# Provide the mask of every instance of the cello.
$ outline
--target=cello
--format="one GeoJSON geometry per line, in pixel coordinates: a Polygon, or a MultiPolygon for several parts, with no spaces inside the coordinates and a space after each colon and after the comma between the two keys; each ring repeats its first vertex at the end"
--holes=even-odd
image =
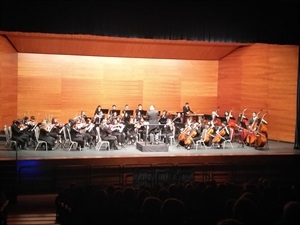
{"type": "Polygon", "coordinates": [[[224,126],[219,132],[217,131],[215,136],[212,140],[213,143],[218,143],[223,139],[226,134],[226,126],[224,126]]]}

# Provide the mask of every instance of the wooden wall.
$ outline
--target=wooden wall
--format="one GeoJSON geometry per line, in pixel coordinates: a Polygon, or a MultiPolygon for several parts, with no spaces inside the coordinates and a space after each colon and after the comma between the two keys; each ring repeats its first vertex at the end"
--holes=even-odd
{"type": "Polygon", "coordinates": [[[150,104],[154,104],[159,111],[165,109],[172,113],[182,110],[184,104],[187,100],[194,112],[210,114],[213,109],[220,107],[219,114],[223,114],[227,110],[233,109],[234,117],[247,107],[246,116],[250,117],[252,111],[263,109],[263,113],[268,111],[266,118],[268,122],[269,138],[277,140],[292,142],[294,141],[296,110],[296,89],[298,65],[298,46],[286,46],[258,44],[248,47],[241,48],[219,61],[129,58],[36,54],[16,53],[5,40],[0,39],[0,55],[1,61],[0,68],[1,100],[0,125],[10,124],[13,119],[25,116],[35,115],[40,120],[46,117],[56,117],[63,123],[79,114],[81,110],[85,110],[88,116],[92,116],[97,105],[101,104],[103,108],[111,108],[112,104],[116,104],[118,109],[123,109],[125,104],[129,104],[131,109],[136,109],[139,103],[143,104],[145,110],[149,109],[150,104]]]}
{"type": "Polygon", "coordinates": [[[74,56],[61,55],[19,54],[18,94],[18,116],[29,115],[33,114],[41,119],[49,115],[53,115],[63,122],[79,114],[81,110],[85,110],[88,116],[92,116],[97,105],[110,109],[112,105],[116,104],[118,109],[123,109],[125,104],[129,104],[129,108],[135,110],[139,103],[143,104],[144,109],[148,110],[150,105],[154,104],[158,110],[167,110],[174,113],[181,110],[187,100],[195,112],[211,112],[211,105],[215,106],[217,99],[217,87],[218,61],[147,59],[100,57],[74,56]]]}
{"type": "Polygon", "coordinates": [[[18,80],[17,71],[18,67],[17,54],[16,50],[14,49],[6,39],[0,36],[0,130],[3,130],[4,125],[11,125],[13,119],[17,118],[17,101],[18,93],[17,84],[18,80]]]}
{"type": "Polygon", "coordinates": [[[238,116],[239,113],[246,109],[246,115],[249,119],[254,111],[259,112],[261,109],[260,117],[266,113],[265,119],[268,123],[268,130],[269,138],[275,140],[282,140],[290,142],[294,142],[295,135],[296,109],[297,82],[298,66],[298,56],[299,50],[297,46],[270,45],[262,44],[256,44],[252,46],[241,48],[220,61],[219,66],[218,93],[218,102],[223,112],[227,110],[233,109],[234,116],[238,116]]]}

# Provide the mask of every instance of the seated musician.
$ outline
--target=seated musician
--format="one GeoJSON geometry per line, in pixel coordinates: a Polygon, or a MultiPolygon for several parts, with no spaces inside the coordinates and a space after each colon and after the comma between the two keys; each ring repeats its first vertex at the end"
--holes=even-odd
{"type": "Polygon", "coordinates": [[[190,150],[192,146],[198,139],[199,141],[201,137],[201,133],[202,127],[201,129],[201,124],[197,122],[193,123],[192,123],[189,125],[191,128],[190,132],[189,132],[187,137],[185,141],[184,142],[185,148],[189,150],[189,148],[190,150]]]}
{"type": "Polygon", "coordinates": [[[111,134],[117,137],[118,145],[121,145],[125,143],[125,135],[123,131],[125,126],[124,124],[120,123],[119,123],[117,119],[113,119],[112,123],[110,125],[109,123],[110,129],[112,132],[111,134]]]}
{"type": "Polygon", "coordinates": [[[136,143],[137,139],[137,134],[134,121],[132,117],[129,122],[125,125],[124,132],[126,136],[125,138],[127,142],[129,145],[134,144],[136,143]]]}
{"type": "Polygon", "coordinates": [[[164,133],[163,131],[162,133],[165,139],[163,140],[165,140],[165,144],[170,145],[170,137],[173,136],[174,136],[175,132],[174,133],[175,129],[175,125],[169,117],[166,122],[165,126],[163,126],[164,133]]]}
{"type": "Polygon", "coordinates": [[[25,129],[26,129],[21,119],[17,119],[19,120],[14,120],[11,126],[12,136],[12,140],[14,140],[17,142],[17,146],[14,146],[16,151],[22,149],[26,150],[30,140],[30,136],[28,134],[25,129]]]}
{"type": "Polygon", "coordinates": [[[147,134],[147,125],[146,127],[145,122],[143,118],[139,118],[141,119],[139,120],[135,123],[135,132],[140,136],[140,140],[142,143],[145,139],[146,142],[147,136],[146,138],[147,134]]]}
{"type": "Polygon", "coordinates": [[[129,123],[130,123],[131,117],[131,115],[127,112],[129,111],[124,111],[123,115],[121,119],[121,123],[125,124],[125,125],[129,123]]]}
{"type": "Polygon", "coordinates": [[[175,125],[176,130],[175,133],[177,136],[181,131],[181,129],[185,127],[185,124],[183,122],[182,115],[179,111],[176,116],[173,120],[173,121],[175,125]]]}
{"type": "Polygon", "coordinates": [[[215,145],[216,144],[218,149],[221,148],[222,148],[222,143],[230,138],[231,132],[230,127],[229,129],[228,124],[225,120],[220,127],[218,127],[214,135],[214,139],[213,137],[212,141],[215,145]]]}
{"type": "Polygon", "coordinates": [[[50,127],[44,119],[39,126],[40,130],[39,140],[45,141],[47,144],[48,151],[49,150],[53,150],[58,146],[57,143],[58,143],[57,139],[50,134],[50,127]]]}
{"type": "Polygon", "coordinates": [[[87,117],[86,121],[86,125],[84,129],[85,129],[85,134],[87,137],[87,141],[88,141],[86,145],[91,147],[94,143],[95,146],[96,142],[96,138],[97,136],[96,125],[92,122],[92,118],[88,117],[87,117]]]}
{"type": "Polygon", "coordinates": [[[107,119],[103,119],[101,124],[100,127],[100,131],[101,139],[105,141],[109,141],[110,143],[111,148],[116,149],[114,150],[118,150],[117,144],[118,146],[117,137],[113,135],[112,134],[112,130],[111,130],[109,125],[107,123],[107,119]]]}
{"type": "Polygon", "coordinates": [[[78,143],[77,151],[78,150],[80,150],[84,148],[86,141],[87,143],[86,137],[87,136],[85,136],[80,132],[80,128],[77,126],[80,125],[76,122],[72,122],[70,125],[70,133],[72,141],[74,141],[78,143]]]}
{"type": "Polygon", "coordinates": [[[62,132],[62,128],[64,127],[64,124],[59,123],[56,117],[53,117],[51,121],[52,129],[49,131],[56,133],[58,137],[59,136],[60,136],[62,132]]]}

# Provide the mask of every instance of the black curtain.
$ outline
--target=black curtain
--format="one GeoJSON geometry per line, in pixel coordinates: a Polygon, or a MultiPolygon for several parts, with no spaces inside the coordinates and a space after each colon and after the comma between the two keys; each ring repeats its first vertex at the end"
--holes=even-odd
{"type": "Polygon", "coordinates": [[[113,0],[99,1],[10,1],[3,0],[0,4],[0,31],[12,31],[69,34],[85,34],[105,36],[177,40],[191,40],[216,42],[262,43],[299,45],[299,34],[298,23],[299,19],[298,6],[296,2],[283,1],[279,2],[271,2],[267,5],[263,4],[248,4],[231,1],[158,1],[152,0],[134,1],[117,1],[113,0]]]}
{"type": "MultiPolygon", "coordinates": [[[[300,150],[300,115],[299,117],[300,111],[300,67],[299,69],[300,62],[300,58],[298,53],[298,73],[297,88],[297,92],[296,115],[296,121],[295,134],[294,149],[299,150],[300,150]]],[[[300,46],[299,44],[298,49],[300,52],[300,46]]]]}

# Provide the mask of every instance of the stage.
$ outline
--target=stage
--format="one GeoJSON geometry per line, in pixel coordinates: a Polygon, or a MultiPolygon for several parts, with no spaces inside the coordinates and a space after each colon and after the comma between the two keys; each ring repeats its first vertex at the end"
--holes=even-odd
{"type": "Polygon", "coordinates": [[[147,184],[157,184],[166,178],[166,169],[173,174],[171,182],[191,181],[200,182],[211,180],[219,182],[235,182],[240,183],[264,176],[282,179],[286,182],[300,181],[300,150],[293,150],[294,144],[290,143],[268,140],[268,146],[260,150],[247,146],[241,146],[238,142],[233,142],[233,148],[228,146],[224,149],[198,147],[188,150],[177,144],[167,146],[161,142],[158,146],[142,143],[120,146],[118,150],[101,149],[97,151],[94,147],[86,147],[81,151],[73,149],[69,151],[61,148],[49,151],[29,149],[16,151],[5,147],[5,142],[1,142],[0,149],[1,176],[6,182],[5,188],[11,188],[17,182],[17,193],[24,193],[37,191],[46,192],[57,192],[73,183],[85,185],[107,185],[111,184],[124,186],[137,184],[137,182],[147,182],[147,184]],[[146,146],[150,148],[144,151],[146,146]],[[10,178],[15,175],[15,179],[10,178]]]}

